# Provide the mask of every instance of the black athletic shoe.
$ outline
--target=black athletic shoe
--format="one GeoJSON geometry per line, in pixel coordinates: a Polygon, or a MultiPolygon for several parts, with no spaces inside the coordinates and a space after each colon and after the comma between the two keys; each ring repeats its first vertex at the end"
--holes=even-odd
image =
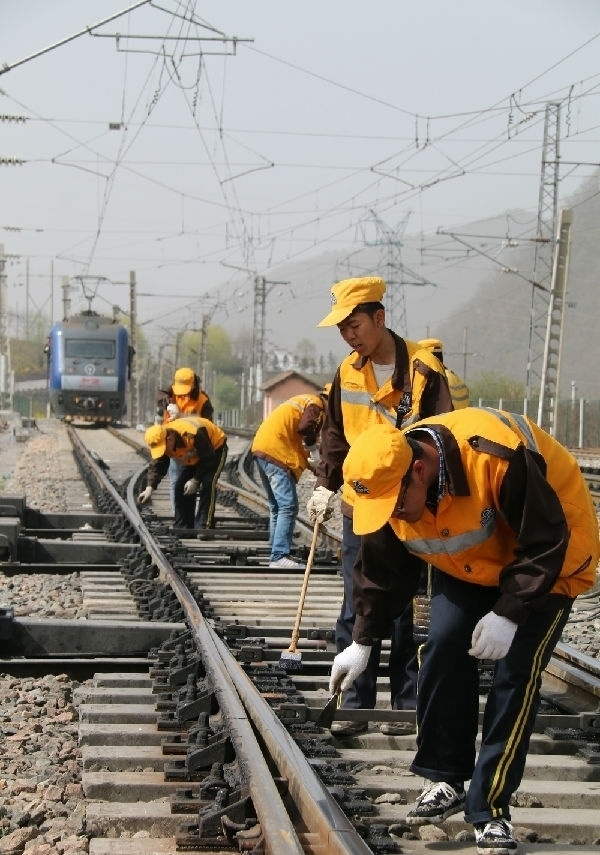
{"type": "Polygon", "coordinates": [[[446,782],[431,782],[422,792],[416,801],[415,807],[410,810],[405,818],[408,825],[421,825],[429,823],[440,823],[450,816],[462,810],[465,804],[466,794],[464,790],[458,790],[446,782]]]}
{"type": "Polygon", "coordinates": [[[514,839],[511,825],[507,820],[501,819],[475,824],[475,834],[477,849],[477,855],[513,855],[517,849],[517,843],[514,839]]]}

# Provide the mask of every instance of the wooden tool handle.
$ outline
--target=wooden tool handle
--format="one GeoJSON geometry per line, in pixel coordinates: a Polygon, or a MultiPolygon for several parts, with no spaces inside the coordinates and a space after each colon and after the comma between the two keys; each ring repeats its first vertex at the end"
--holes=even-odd
{"type": "Polygon", "coordinates": [[[316,548],[319,525],[319,521],[315,521],[314,525],[311,545],[305,571],[293,630],[291,639],[291,643],[287,652],[296,652],[296,647],[299,639],[300,625],[309,578],[316,548]]]}

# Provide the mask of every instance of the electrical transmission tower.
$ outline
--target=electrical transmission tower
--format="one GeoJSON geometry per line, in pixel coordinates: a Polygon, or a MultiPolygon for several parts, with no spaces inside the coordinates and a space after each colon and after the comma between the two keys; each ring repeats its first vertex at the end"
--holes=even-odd
{"type": "Polygon", "coordinates": [[[528,399],[539,389],[541,399],[543,395],[542,378],[544,371],[543,361],[546,348],[547,321],[552,287],[552,277],[557,231],[559,151],[560,131],[560,103],[551,102],[546,105],[541,170],[533,277],[534,284],[532,288],[526,385],[526,392],[528,399]]]}
{"type": "Polygon", "coordinates": [[[363,239],[366,245],[378,246],[382,247],[381,258],[379,269],[387,284],[386,299],[386,325],[403,336],[407,336],[407,317],[404,285],[429,285],[433,284],[418,274],[406,267],[402,260],[402,240],[411,212],[407,212],[403,220],[394,228],[386,225],[372,209],[370,213],[376,232],[376,236],[374,240],[367,239],[363,222],[363,239]]]}
{"type": "Polygon", "coordinates": [[[552,278],[552,286],[548,308],[544,354],[537,423],[555,437],[558,409],[559,379],[561,361],[566,295],[570,249],[572,213],[569,209],[561,211],[552,278]]]}

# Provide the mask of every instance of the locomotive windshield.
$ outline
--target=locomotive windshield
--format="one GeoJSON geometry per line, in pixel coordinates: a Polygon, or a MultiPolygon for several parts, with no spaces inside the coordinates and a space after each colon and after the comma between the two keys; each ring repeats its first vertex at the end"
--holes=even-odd
{"type": "Polygon", "coordinates": [[[115,340],[90,339],[73,339],[69,338],[65,340],[65,356],[73,358],[94,359],[114,359],[116,352],[116,344],[115,340]]]}

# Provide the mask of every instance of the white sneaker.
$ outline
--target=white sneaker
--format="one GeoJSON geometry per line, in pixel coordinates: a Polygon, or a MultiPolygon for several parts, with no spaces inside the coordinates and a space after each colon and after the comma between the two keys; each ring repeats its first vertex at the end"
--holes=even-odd
{"type": "Polygon", "coordinates": [[[288,557],[283,557],[275,561],[271,561],[269,564],[269,568],[286,569],[302,569],[303,565],[295,561],[288,557]]]}

